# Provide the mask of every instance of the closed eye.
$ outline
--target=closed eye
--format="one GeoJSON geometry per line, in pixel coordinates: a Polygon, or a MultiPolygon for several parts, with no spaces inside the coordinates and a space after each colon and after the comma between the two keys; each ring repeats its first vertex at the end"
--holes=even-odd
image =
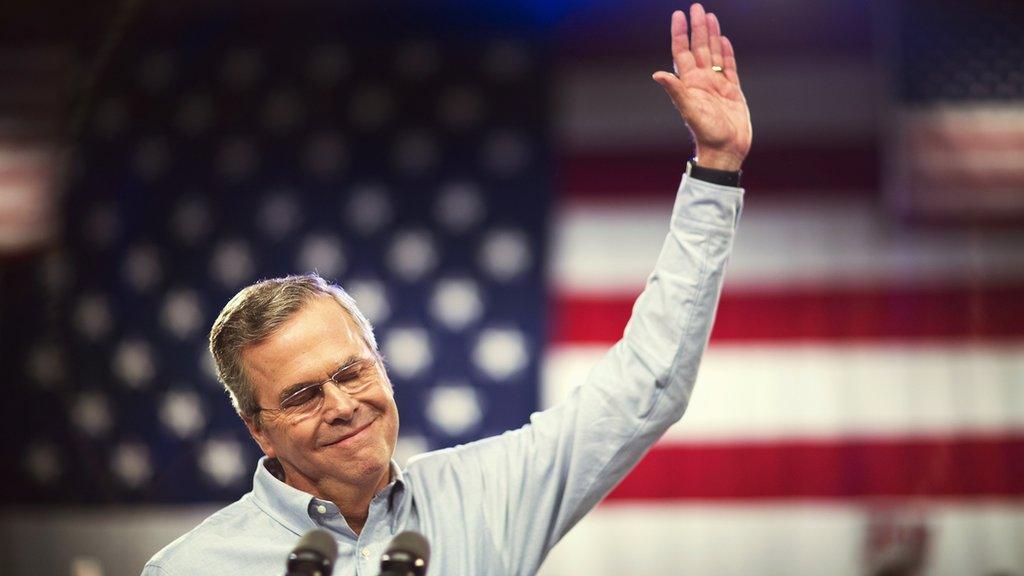
{"type": "Polygon", "coordinates": [[[314,384],[301,389],[294,393],[284,400],[281,404],[282,409],[292,408],[302,406],[317,399],[322,394],[322,385],[318,384],[314,384]]]}

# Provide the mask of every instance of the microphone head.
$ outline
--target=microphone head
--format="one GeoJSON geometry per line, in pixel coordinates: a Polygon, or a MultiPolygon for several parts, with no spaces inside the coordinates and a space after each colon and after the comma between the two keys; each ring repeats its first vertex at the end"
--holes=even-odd
{"type": "Polygon", "coordinates": [[[425,537],[415,531],[406,531],[399,534],[391,541],[381,559],[381,576],[394,574],[421,576],[425,576],[430,556],[430,547],[425,537]]]}
{"type": "Polygon", "coordinates": [[[334,562],[337,557],[337,544],[333,536],[325,530],[315,529],[306,533],[299,541],[293,551],[289,556],[287,564],[288,574],[296,576],[330,576],[333,571],[334,562]]]}

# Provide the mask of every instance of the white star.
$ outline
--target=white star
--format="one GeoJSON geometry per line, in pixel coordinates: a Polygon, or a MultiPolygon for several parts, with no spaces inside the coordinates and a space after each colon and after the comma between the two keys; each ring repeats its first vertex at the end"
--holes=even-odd
{"type": "Polygon", "coordinates": [[[224,240],[217,245],[212,254],[209,267],[211,276],[223,287],[229,289],[239,287],[254,275],[255,268],[249,247],[243,240],[224,240]]]}
{"type": "Polygon", "coordinates": [[[164,90],[168,87],[174,78],[176,65],[173,53],[169,51],[165,50],[148,54],[140,64],[138,74],[142,85],[148,89],[155,92],[164,90]]]}
{"type": "Polygon", "coordinates": [[[450,436],[460,436],[470,431],[482,421],[482,409],[480,396],[473,387],[463,384],[446,384],[433,389],[429,393],[425,413],[432,424],[450,436]]]}
{"type": "Polygon", "coordinates": [[[213,122],[215,111],[210,97],[205,94],[191,94],[183,97],[175,119],[176,126],[183,132],[191,136],[196,136],[208,130],[213,122]]]}
{"type": "Polygon", "coordinates": [[[337,236],[332,234],[313,233],[306,236],[303,242],[298,258],[300,269],[306,271],[316,271],[325,278],[336,278],[342,272],[346,265],[346,257],[340,240],[337,236]]]}
{"type": "Polygon", "coordinates": [[[477,90],[468,86],[457,86],[446,89],[439,97],[437,114],[443,124],[447,127],[454,130],[466,130],[479,124],[483,116],[484,108],[484,102],[477,90]]]}
{"type": "Polygon", "coordinates": [[[343,212],[343,216],[347,223],[358,233],[365,235],[373,234],[389,223],[393,215],[392,205],[386,189],[382,185],[376,184],[362,184],[353,188],[351,198],[343,212]]]}
{"type": "Polygon", "coordinates": [[[350,101],[349,118],[352,125],[365,130],[379,129],[393,117],[394,104],[392,96],[385,88],[378,86],[359,87],[354,93],[350,101]]]}
{"type": "Polygon", "coordinates": [[[194,246],[209,235],[212,229],[212,220],[209,208],[206,202],[197,197],[185,197],[179,201],[171,217],[171,226],[178,239],[186,246],[194,246]]]}
{"type": "Polygon", "coordinates": [[[349,72],[351,67],[351,60],[347,50],[341,45],[326,45],[318,47],[312,51],[307,66],[307,74],[314,83],[331,86],[338,84],[349,72]]]}
{"type": "Polygon", "coordinates": [[[500,281],[508,281],[524,273],[532,265],[532,256],[525,233],[517,230],[505,230],[491,231],[485,238],[480,249],[478,256],[480,266],[494,278],[500,281]]]}
{"type": "Polygon", "coordinates": [[[478,368],[495,380],[506,380],[525,368],[529,361],[529,353],[524,335],[519,330],[503,328],[490,328],[481,332],[472,353],[473,359],[478,368]]]}
{"type": "Polygon", "coordinates": [[[97,104],[92,120],[94,133],[98,136],[105,139],[110,139],[119,134],[123,131],[128,122],[128,110],[123,98],[111,96],[104,99],[97,104]]]}
{"type": "Polygon", "coordinates": [[[341,171],[347,162],[347,151],[344,143],[338,134],[330,133],[323,133],[310,138],[307,144],[304,158],[306,169],[315,176],[323,178],[336,174],[341,171]]]}
{"type": "Polygon", "coordinates": [[[531,66],[531,60],[529,52],[521,42],[509,40],[495,40],[486,48],[483,60],[483,72],[489,75],[496,80],[504,82],[515,80],[525,75],[531,66]]]}
{"type": "Polygon", "coordinates": [[[219,486],[228,486],[234,484],[244,476],[245,466],[241,447],[237,441],[224,439],[211,439],[204,444],[199,456],[199,466],[206,476],[219,486]]]}
{"type": "Polygon", "coordinates": [[[105,396],[97,392],[84,392],[78,397],[70,411],[70,417],[72,422],[80,431],[88,436],[95,438],[105,435],[109,432],[113,424],[113,419],[109,402],[105,396]]]}
{"type": "Polygon", "coordinates": [[[268,97],[263,110],[263,125],[272,132],[281,133],[289,131],[297,127],[304,115],[304,110],[301,100],[293,90],[283,89],[273,93],[268,97]]]}
{"type": "Polygon", "coordinates": [[[381,282],[374,280],[359,279],[346,282],[345,289],[356,302],[360,310],[372,324],[376,324],[387,319],[390,314],[390,307],[385,286],[381,282]]]}
{"type": "Polygon", "coordinates": [[[483,312],[483,305],[479,288],[475,282],[467,277],[458,279],[446,279],[438,281],[430,302],[431,313],[445,326],[453,330],[460,330],[479,319],[483,312]]]}
{"type": "Polygon", "coordinates": [[[256,217],[258,225],[262,231],[274,240],[281,240],[299,226],[303,219],[299,205],[295,202],[295,193],[287,189],[269,194],[264,201],[260,210],[256,217]]]}
{"type": "Polygon", "coordinates": [[[393,154],[393,162],[399,170],[407,174],[418,175],[434,167],[439,161],[441,154],[440,147],[435,137],[423,130],[409,132],[397,137],[393,154]]]}
{"type": "Polygon", "coordinates": [[[492,134],[485,140],[482,153],[484,166],[493,174],[506,177],[522,171],[528,164],[531,154],[530,147],[527,139],[523,134],[513,131],[499,131],[492,134]]]}
{"type": "Polygon", "coordinates": [[[196,436],[205,426],[205,418],[199,396],[194,392],[186,390],[172,390],[165,394],[160,407],[159,416],[161,423],[179,438],[186,439],[196,436]]]}
{"type": "Polygon", "coordinates": [[[258,50],[247,48],[237,48],[232,50],[226,55],[221,72],[221,79],[228,86],[237,90],[251,87],[262,73],[263,67],[262,59],[258,50]]]}
{"type": "Polygon", "coordinates": [[[79,298],[73,317],[74,327],[86,338],[95,342],[110,333],[113,323],[109,302],[106,296],[99,294],[85,294],[79,298]]]}
{"type": "Polygon", "coordinates": [[[407,44],[400,49],[395,61],[396,72],[403,77],[411,79],[423,79],[437,74],[441,59],[437,47],[432,43],[420,41],[407,44]]]}
{"type": "Polygon", "coordinates": [[[149,451],[144,445],[136,442],[127,442],[119,445],[114,451],[111,464],[113,471],[124,484],[130,488],[135,489],[141,487],[152,477],[153,471],[149,451]]]}
{"type": "Polygon", "coordinates": [[[432,363],[432,354],[428,336],[425,330],[418,328],[393,328],[388,331],[383,348],[384,356],[388,361],[390,369],[399,376],[405,378],[412,378],[423,372],[432,363]]]}
{"type": "Polygon", "coordinates": [[[236,183],[253,174],[259,163],[258,150],[250,140],[242,137],[229,137],[224,140],[218,152],[216,162],[217,168],[221,176],[227,181],[236,183]]]}
{"type": "Polygon", "coordinates": [[[415,231],[404,231],[395,234],[387,256],[390,269],[400,278],[410,282],[418,280],[431,271],[437,266],[439,258],[432,236],[427,231],[417,230],[415,231]]]}
{"type": "Polygon", "coordinates": [[[42,389],[50,388],[64,376],[64,362],[60,351],[53,343],[38,343],[29,352],[26,364],[28,374],[42,389]]]}
{"type": "Polygon", "coordinates": [[[438,198],[434,206],[435,218],[449,231],[456,234],[464,232],[481,222],[484,218],[485,208],[479,188],[473,183],[465,181],[457,181],[444,184],[440,189],[438,198]]]}
{"type": "Polygon", "coordinates": [[[165,139],[161,137],[148,137],[137,144],[133,160],[133,164],[135,171],[141,178],[151,181],[164,174],[170,163],[170,149],[165,139]]]}
{"type": "Polygon", "coordinates": [[[155,367],[152,353],[148,344],[142,340],[130,339],[122,342],[115,351],[112,362],[112,372],[129,387],[136,389],[141,388],[148,384],[155,375],[155,367]]]}
{"type": "Polygon", "coordinates": [[[83,226],[83,233],[95,248],[102,249],[110,246],[120,233],[120,220],[116,207],[108,202],[94,207],[86,217],[83,226]]]}
{"type": "Polygon", "coordinates": [[[179,289],[168,292],[161,311],[160,322],[164,329],[181,339],[187,338],[199,330],[204,321],[199,299],[193,290],[179,289]]]}
{"type": "Polygon", "coordinates": [[[29,474],[40,485],[50,485],[60,478],[63,470],[60,454],[55,446],[48,442],[33,442],[26,451],[24,464],[29,474]]]}
{"type": "Polygon", "coordinates": [[[163,274],[158,251],[151,245],[140,245],[130,248],[125,258],[122,269],[122,274],[130,286],[139,292],[147,292],[156,286],[161,280],[163,274]]]}

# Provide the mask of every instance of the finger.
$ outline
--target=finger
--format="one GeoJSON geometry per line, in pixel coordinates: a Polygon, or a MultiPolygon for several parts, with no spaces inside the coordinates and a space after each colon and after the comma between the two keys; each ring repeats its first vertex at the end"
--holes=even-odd
{"type": "Polygon", "coordinates": [[[706,15],[703,7],[700,3],[696,3],[691,6],[690,13],[690,26],[692,31],[691,35],[690,50],[693,52],[697,66],[701,68],[710,68],[710,49],[708,41],[709,34],[706,15]]]}
{"type": "Polygon", "coordinates": [[[675,11],[672,16],[671,28],[672,44],[672,53],[675,73],[679,75],[694,67],[693,61],[693,57],[689,50],[689,43],[687,25],[685,14],[681,11],[675,11]]]}
{"type": "Polygon", "coordinates": [[[680,9],[673,12],[671,19],[671,46],[673,57],[681,53],[689,50],[689,43],[687,25],[685,14],[680,9]]]}
{"type": "Polygon", "coordinates": [[[738,85],[740,84],[734,49],[730,40],[725,36],[721,36],[723,63],[723,67],[726,78],[738,85]]]}
{"type": "Polygon", "coordinates": [[[721,39],[721,31],[720,24],[716,15],[712,13],[708,13],[706,19],[707,19],[709,36],[710,61],[712,66],[723,67],[723,55],[721,39]]]}

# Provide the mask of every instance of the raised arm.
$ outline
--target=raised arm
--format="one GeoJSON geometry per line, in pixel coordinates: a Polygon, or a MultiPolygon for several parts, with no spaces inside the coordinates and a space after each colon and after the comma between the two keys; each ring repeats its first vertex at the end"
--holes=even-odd
{"type": "MultiPolygon", "coordinates": [[[[502,570],[489,573],[534,574],[553,545],[606,495],[631,469],[686,409],[710,332],[742,202],[743,190],[684,176],[675,201],[664,244],[621,338],[605,355],[586,380],[559,405],[533,415],[529,425],[503,435],[425,457],[412,466],[424,472],[410,473],[436,491],[458,489],[457,505],[470,509],[462,516],[471,517],[481,510],[485,525],[467,527],[490,557],[499,558],[502,570]]],[[[680,11],[673,15],[673,49],[680,75],[657,73],[694,134],[702,167],[737,171],[750,147],[749,115],[739,87],[731,48],[724,48],[716,20],[697,6],[693,40],[687,39],[685,18],[680,11]],[[729,73],[712,71],[713,53],[730,62],[729,73]]]]}

